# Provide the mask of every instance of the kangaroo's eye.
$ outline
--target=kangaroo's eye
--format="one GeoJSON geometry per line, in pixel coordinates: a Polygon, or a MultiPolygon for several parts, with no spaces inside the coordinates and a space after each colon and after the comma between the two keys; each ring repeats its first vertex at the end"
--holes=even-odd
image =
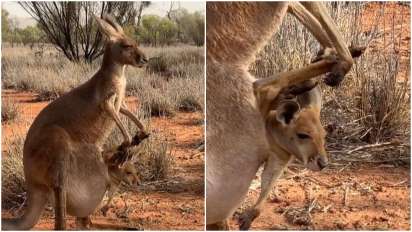
{"type": "Polygon", "coordinates": [[[297,137],[300,139],[308,139],[311,137],[307,134],[301,133],[297,133],[297,137]]]}
{"type": "Polygon", "coordinates": [[[122,44],[122,47],[125,48],[131,48],[134,46],[130,44],[122,44]]]}

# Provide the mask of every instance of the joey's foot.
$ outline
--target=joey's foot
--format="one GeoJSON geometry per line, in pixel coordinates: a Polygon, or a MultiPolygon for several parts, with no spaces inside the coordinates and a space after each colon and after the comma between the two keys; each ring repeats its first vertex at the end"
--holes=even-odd
{"type": "Polygon", "coordinates": [[[242,213],[239,217],[239,230],[249,230],[250,227],[255,218],[257,218],[259,215],[260,214],[260,210],[256,209],[247,209],[246,211],[242,213]]]}
{"type": "Polygon", "coordinates": [[[137,146],[138,145],[144,140],[150,136],[150,134],[144,131],[138,131],[136,135],[133,137],[131,145],[133,146],[137,146]]]}

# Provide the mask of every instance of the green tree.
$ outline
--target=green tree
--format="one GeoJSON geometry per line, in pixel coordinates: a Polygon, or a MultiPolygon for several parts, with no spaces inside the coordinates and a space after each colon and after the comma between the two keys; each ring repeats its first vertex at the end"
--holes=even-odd
{"type": "Polygon", "coordinates": [[[40,42],[42,35],[42,31],[36,26],[29,26],[19,31],[21,37],[21,41],[24,45],[31,44],[31,46],[35,43],[36,43],[40,42]]]}
{"type": "Polygon", "coordinates": [[[165,17],[161,17],[156,15],[144,15],[142,18],[141,25],[138,32],[138,37],[140,42],[154,46],[163,45],[169,45],[176,41],[176,36],[178,31],[177,26],[174,22],[165,17]]]}
{"type": "Polygon", "coordinates": [[[205,30],[204,15],[199,12],[190,13],[185,9],[180,8],[170,13],[170,17],[176,22],[178,29],[178,40],[184,43],[188,43],[191,42],[198,46],[202,46],[204,43],[204,28],[205,30]]]}
{"type": "Polygon", "coordinates": [[[7,10],[2,9],[2,13],[1,17],[2,23],[1,21],[2,27],[2,41],[9,41],[10,33],[10,23],[9,14],[7,10]]]}

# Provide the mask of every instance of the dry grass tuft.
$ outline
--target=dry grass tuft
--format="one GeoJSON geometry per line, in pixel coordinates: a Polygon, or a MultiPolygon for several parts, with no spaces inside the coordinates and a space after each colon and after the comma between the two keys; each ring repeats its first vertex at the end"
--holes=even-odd
{"type": "Polygon", "coordinates": [[[1,113],[1,119],[3,123],[6,122],[13,121],[17,119],[19,115],[19,111],[18,107],[15,102],[7,100],[6,100],[2,102],[1,113]]]}
{"type": "Polygon", "coordinates": [[[6,147],[8,147],[8,151],[2,155],[2,207],[9,209],[13,207],[19,206],[25,202],[26,196],[25,183],[24,179],[23,164],[23,151],[24,137],[16,137],[10,144],[6,144],[6,147]]]}

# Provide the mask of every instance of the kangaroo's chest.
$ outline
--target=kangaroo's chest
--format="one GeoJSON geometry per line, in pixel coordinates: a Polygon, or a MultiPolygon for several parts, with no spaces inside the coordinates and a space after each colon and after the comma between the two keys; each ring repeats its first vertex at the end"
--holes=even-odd
{"type": "Polygon", "coordinates": [[[103,83],[103,87],[101,91],[97,91],[96,100],[102,104],[106,104],[108,103],[114,106],[116,112],[119,112],[121,106],[125,98],[126,86],[126,79],[123,75],[118,77],[113,78],[109,81],[107,81],[103,83]]]}
{"type": "Polygon", "coordinates": [[[114,82],[114,84],[116,91],[114,98],[114,104],[116,111],[120,111],[119,110],[125,98],[126,86],[126,78],[123,76],[114,82]]]}

